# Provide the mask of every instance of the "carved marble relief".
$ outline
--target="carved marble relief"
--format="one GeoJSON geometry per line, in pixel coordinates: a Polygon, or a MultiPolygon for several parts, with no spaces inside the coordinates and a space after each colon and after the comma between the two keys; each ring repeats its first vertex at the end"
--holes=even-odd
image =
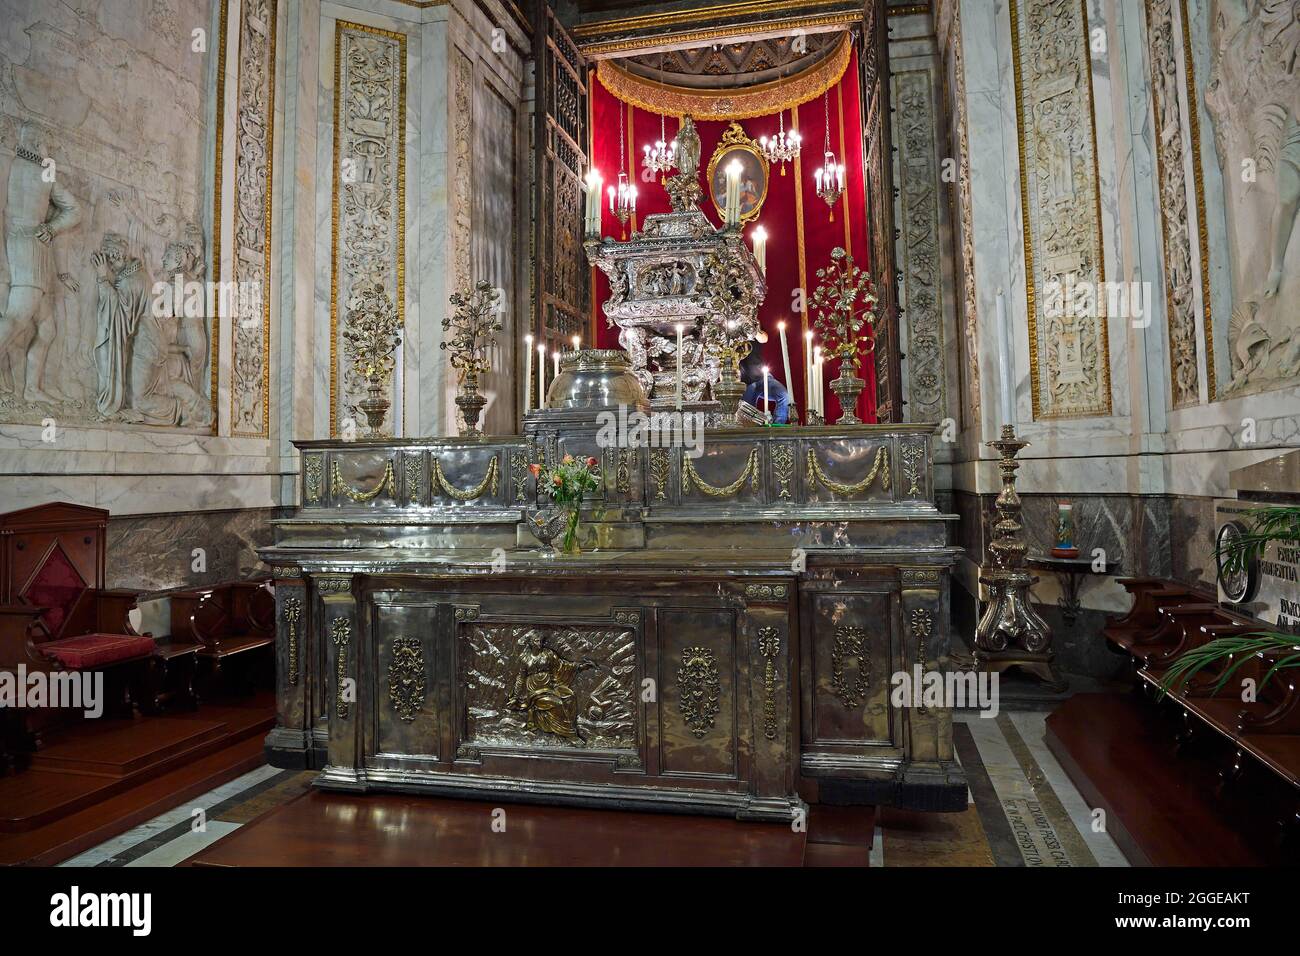
{"type": "Polygon", "coordinates": [[[1022,205],[1028,296],[1031,383],[1035,418],[1043,419],[1109,415],[1111,407],[1107,332],[1103,308],[1074,308],[1063,305],[1061,291],[1080,286],[1097,290],[1104,279],[1087,17],[1081,0],[1013,0],[1010,6],[1019,126],[1022,205]]]}
{"type": "Polygon", "coordinates": [[[458,632],[467,739],[477,748],[491,746],[536,749],[632,750],[639,745],[636,718],[637,667],[635,626],[495,623],[466,621],[458,632]]]}
{"type": "Polygon", "coordinates": [[[915,421],[938,421],[945,413],[945,395],[940,232],[938,198],[939,179],[933,143],[935,124],[930,73],[919,69],[894,75],[894,101],[898,104],[895,114],[901,208],[899,255],[907,326],[908,418],[915,421]]]}
{"type": "Polygon", "coordinates": [[[1222,175],[1232,287],[1231,312],[1227,325],[1229,381],[1221,392],[1234,395],[1293,385],[1300,377],[1300,318],[1294,305],[1300,295],[1300,242],[1295,239],[1297,212],[1300,208],[1300,64],[1300,0],[1263,0],[1256,4],[1210,2],[1210,72],[1203,99],[1212,121],[1215,147],[1222,175]]]}
{"type": "MultiPolygon", "coordinates": [[[[204,57],[192,55],[188,44],[133,46],[138,13],[105,10],[96,17],[52,13],[47,3],[13,0],[0,27],[0,179],[4,184],[5,233],[0,261],[0,421],[36,424],[50,417],[61,423],[93,426],[123,423],[208,429],[212,421],[208,296],[187,290],[187,283],[204,281],[208,242],[198,224],[207,198],[199,193],[206,165],[200,149],[209,112],[204,57]]],[[[208,23],[208,4],[199,0],[156,0],[148,9],[149,28],[164,36],[169,23],[208,23]]]]}
{"type": "MultiPolygon", "coordinates": [[[[1179,75],[1179,57],[1183,38],[1175,21],[1174,0],[1147,0],[1146,11],[1158,174],[1158,187],[1161,207],[1172,406],[1180,409],[1200,402],[1200,361],[1197,338],[1196,286],[1200,278],[1194,270],[1192,245],[1194,224],[1190,212],[1191,180],[1188,175],[1188,159],[1199,165],[1189,149],[1181,103],[1182,80],[1179,75]]],[[[1207,255],[1203,242],[1198,251],[1203,264],[1207,255]]],[[[1202,301],[1208,301],[1208,284],[1202,288],[1202,301]]]]}
{"type": "Polygon", "coordinates": [[[959,3],[952,0],[936,4],[937,34],[946,39],[948,54],[941,59],[945,75],[944,92],[957,149],[958,171],[950,186],[949,201],[960,247],[958,259],[962,292],[960,303],[960,325],[962,332],[963,360],[960,364],[965,394],[965,407],[969,408],[968,425],[980,422],[981,405],[976,286],[975,282],[973,212],[971,189],[967,104],[959,3]]]}
{"type": "MultiPolygon", "coordinates": [[[[332,329],[331,434],[338,435],[347,422],[359,422],[357,403],[366,397],[366,381],[344,357],[337,323],[359,304],[363,284],[378,282],[397,308],[399,324],[404,318],[406,35],[339,20],[336,25],[335,45],[334,188],[332,313],[336,318],[332,329]]],[[[401,406],[394,379],[387,384],[394,409],[401,406]]]]}
{"type": "Polygon", "coordinates": [[[243,0],[240,27],[236,133],[234,245],[232,278],[249,291],[239,297],[239,310],[233,323],[231,391],[231,433],[265,438],[268,433],[270,314],[271,203],[277,0],[243,0]]]}
{"type": "Polygon", "coordinates": [[[458,288],[471,285],[472,190],[473,110],[473,62],[457,48],[452,53],[454,61],[452,98],[453,110],[452,130],[453,134],[452,223],[452,237],[455,280],[458,288]]]}

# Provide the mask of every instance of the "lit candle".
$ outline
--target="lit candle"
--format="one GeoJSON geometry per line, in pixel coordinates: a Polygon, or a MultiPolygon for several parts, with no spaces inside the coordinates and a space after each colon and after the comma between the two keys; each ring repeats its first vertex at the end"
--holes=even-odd
{"type": "Polygon", "coordinates": [[[786,334],[786,323],[783,321],[778,321],[778,327],[783,364],[784,376],[784,384],[788,394],[793,395],[793,385],[786,334]]]}
{"type": "Polygon", "coordinates": [[[765,417],[767,421],[771,421],[769,384],[770,374],[769,367],[763,366],[762,370],[763,374],[763,396],[765,417]]]}
{"type": "Polygon", "coordinates": [[[545,359],[546,347],[543,343],[537,346],[538,358],[538,388],[539,410],[546,408],[545,369],[545,359]]]}
{"type": "Polygon", "coordinates": [[[558,378],[560,371],[560,349],[558,348],[552,352],[553,368],[553,379],[558,378]]]}
{"type": "Polygon", "coordinates": [[[1002,425],[1014,425],[1015,419],[1014,382],[1012,376],[1011,334],[1007,316],[1003,291],[999,287],[996,298],[996,319],[998,339],[998,358],[1002,425]]]}
{"type": "Polygon", "coordinates": [[[585,232],[587,236],[598,236],[600,229],[600,196],[602,184],[602,179],[598,171],[593,168],[587,173],[586,218],[586,225],[585,232]]]}
{"type": "Polygon", "coordinates": [[[611,213],[615,212],[617,191],[616,187],[613,184],[608,187],[607,193],[609,200],[609,204],[611,213]]]}
{"type": "Polygon", "coordinates": [[[724,221],[726,226],[730,227],[738,225],[740,221],[740,198],[739,191],[740,176],[743,169],[738,160],[732,160],[726,168],[726,201],[724,221]]]}
{"type": "Polygon", "coordinates": [[[525,337],[526,346],[525,351],[526,362],[524,398],[524,412],[526,413],[531,410],[531,390],[532,368],[532,350],[533,336],[528,333],[525,337]]]}
{"type": "Polygon", "coordinates": [[[819,346],[814,349],[813,374],[813,386],[815,406],[817,411],[824,419],[825,415],[823,405],[822,362],[823,364],[822,348],[819,346]]]}
{"type": "Polygon", "coordinates": [[[754,244],[753,251],[761,272],[765,275],[766,271],[766,248],[767,234],[765,230],[762,226],[758,226],[753,233],[753,240],[754,244]]]}
{"type": "Polygon", "coordinates": [[[580,348],[580,343],[581,341],[580,336],[576,335],[572,337],[572,342],[574,351],[578,351],[580,348]]]}
{"type": "Polygon", "coordinates": [[[810,330],[805,333],[805,352],[804,356],[805,362],[804,368],[805,378],[805,396],[806,410],[809,414],[815,409],[812,379],[813,379],[813,343],[814,333],[810,330]]]}
{"type": "Polygon", "coordinates": [[[675,407],[679,412],[682,408],[683,388],[683,323],[677,323],[675,327],[676,331],[677,361],[675,407]]]}

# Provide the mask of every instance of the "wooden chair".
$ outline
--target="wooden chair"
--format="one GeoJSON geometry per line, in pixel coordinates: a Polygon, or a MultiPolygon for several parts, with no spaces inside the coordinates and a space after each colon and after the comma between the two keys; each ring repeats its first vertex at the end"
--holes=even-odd
{"type": "MultiPolygon", "coordinates": [[[[11,671],[104,671],[109,692],[105,713],[121,715],[131,714],[131,694],[143,684],[155,646],[151,636],[137,634],[129,622],[129,612],[136,607],[136,592],[104,588],[107,510],[54,502],[0,516],[0,669],[11,671]]],[[[52,711],[25,711],[13,736],[19,737],[18,748],[39,747],[44,732],[67,718],[52,711]]]]}
{"type": "Polygon", "coordinates": [[[198,645],[197,657],[207,662],[209,675],[215,680],[220,678],[234,661],[246,663],[237,688],[247,692],[255,678],[249,658],[272,658],[275,639],[275,602],[271,578],[257,578],[178,592],[171,595],[171,642],[192,642],[198,645]]]}

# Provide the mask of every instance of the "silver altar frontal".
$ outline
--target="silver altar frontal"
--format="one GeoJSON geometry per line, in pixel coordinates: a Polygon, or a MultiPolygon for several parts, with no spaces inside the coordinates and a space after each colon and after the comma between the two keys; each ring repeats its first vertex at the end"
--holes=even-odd
{"type": "Polygon", "coordinates": [[[302,505],[276,524],[276,543],[260,552],[276,576],[278,717],[266,747],[275,766],[321,768],[317,784],[327,789],[412,791],[492,799],[710,813],[787,822],[809,802],[893,804],[931,810],[965,810],[966,781],[953,756],[949,711],[890,704],[893,675],[934,671],[947,664],[950,568],[956,557],[933,499],[930,425],[706,429],[689,445],[668,418],[654,418],[635,444],[612,444],[600,432],[616,409],[596,407],[604,390],[571,386],[551,392],[551,407],[528,415],[523,436],[456,439],[300,442],[302,505]],[[545,556],[525,524],[539,494],[528,465],[568,455],[597,458],[603,486],[583,503],[582,555],[545,556]]]}

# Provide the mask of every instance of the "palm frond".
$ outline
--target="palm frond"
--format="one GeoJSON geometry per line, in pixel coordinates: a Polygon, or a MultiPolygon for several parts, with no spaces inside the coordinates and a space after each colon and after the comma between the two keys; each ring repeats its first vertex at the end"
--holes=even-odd
{"type": "Polygon", "coordinates": [[[1300,667],[1300,636],[1274,631],[1261,631],[1245,634],[1219,637],[1178,657],[1166,671],[1159,684],[1157,699],[1162,698],[1177,685],[1184,684],[1206,668],[1231,659],[1233,663],[1222,672],[1212,690],[1216,694],[1222,690],[1241,667],[1260,652],[1295,651],[1275,661],[1258,684],[1261,690],[1279,671],[1300,667]]]}

